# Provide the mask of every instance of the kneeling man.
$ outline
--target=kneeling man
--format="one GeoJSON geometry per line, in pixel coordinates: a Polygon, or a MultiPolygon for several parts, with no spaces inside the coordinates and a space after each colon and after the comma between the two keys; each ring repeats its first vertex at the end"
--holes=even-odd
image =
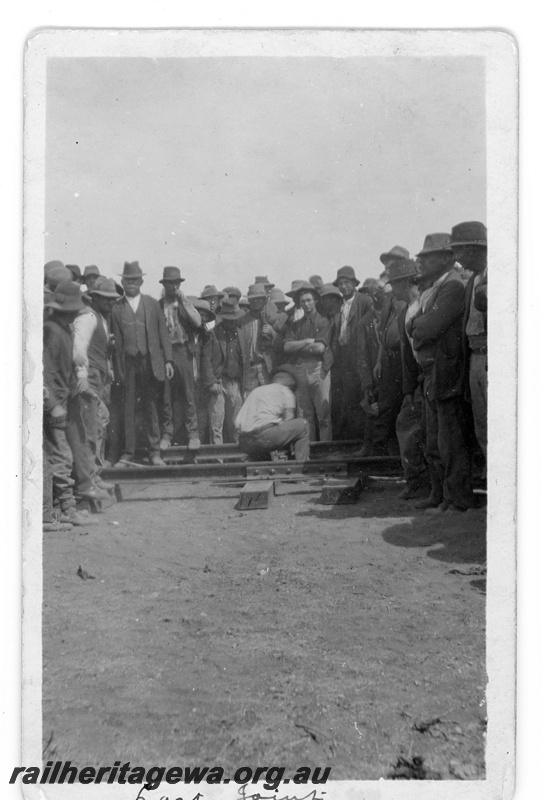
{"type": "Polygon", "coordinates": [[[272,451],[294,445],[295,461],[305,462],[309,456],[309,425],[305,418],[296,418],[296,400],[294,392],[296,387],[295,369],[289,364],[278,367],[270,384],[255,388],[248,396],[237,416],[235,425],[239,435],[239,447],[254,460],[268,460],[272,451]]]}

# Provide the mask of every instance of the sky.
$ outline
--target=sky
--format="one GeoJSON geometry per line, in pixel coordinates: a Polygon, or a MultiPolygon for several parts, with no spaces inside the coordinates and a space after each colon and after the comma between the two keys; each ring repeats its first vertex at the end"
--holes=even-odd
{"type": "Polygon", "coordinates": [[[293,280],[320,274],[326,282],[335,278],[338,267],[351,264],[361,280],[381,273],[380,254],[397,244],[418,253],[427,233],[446,231],[461,220],[486,220],[485,76],[483,59],[467,57],[426,58],[374,57],[255,58],[53,58],[47,67],[45,257],[81,266],[96,264],[108,277],[121,273],[124,262],[138,260],[146,275],[143,291],[159,297],[163,266],[178,265],[185,280],[183,291],[198,295],[205,284],[237,285],[244,291],[257,275],[264,275],[285,291],[293,280]]]}

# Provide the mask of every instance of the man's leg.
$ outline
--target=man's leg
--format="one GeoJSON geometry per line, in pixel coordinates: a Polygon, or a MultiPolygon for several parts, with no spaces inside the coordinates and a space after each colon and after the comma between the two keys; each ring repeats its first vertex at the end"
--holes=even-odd
{"type": "Polygon", "coordinates": [[[476,437],[482,451],[487,465],[487,408],[488,404],[487,395],[487,355],[478,355],[472,354],[470,360],[470,365],[469,382],[474,422],[476,437]]]}
{"type": "Polygon", "coordinates": [[[166,450],[173,440],[174,432],[174,418],[172,402],[172,382],[166,377],[163,384],[163,389],[161,399],[161,449],[166,450]]]}
{"type": "Polygon", "coordinates": [[[462,398],[453,398],[443,401],[437,401],[438,425],[438,444],[445,470],[444,487],[444,498],[462,510],[473,506],[471,461],[469,453],[466,421],[462,398]]]}
{"type": "Polygon", "coordinates": [[[148,451],[149,459],[160,455],[160,429],[158,411],[159,399],[163,392],[163,383],[157,380],[154,375],[149,354],[141,363],[138,373],[138,378],[139,384],[138,389],[141,399],[143,416],[149,452],[148,451]]]}
{"type": "Polygon", "coordinates": [[[75,493],[84,493],[93,489],[93,471],[91,467],[92,455],[87,439],[87,433],[85,423],[85,413],[92,413],[88,407],[91,401],[78,394],[68,399],[66,431],[66,436],[73,458],[73,476],[75,480],[75,493]]]}
{"type": "Polygon", "coordinates": [[[223,444],[223,431],[225,412],[225,404],[224,395],[221,390],[219,393],[208,393],[208,397],[206,400],[202,399],[206,404],[208,412],[209,426],[209,436],[211,444],[223,444]]]}
{"type": "Polygon", "coordinates": [[[225,406],[224,413],[224,441],[227,443],[238,443],[238,434],[235,428],[235,421],[242,405],[242,399],[239,381],[222,377],[222,382],[224,393],[224,402],[225,406]]]}
{"type": "Polygon", "coordinates": [[[134,459],[136,447],[136,388],[137,374],[139,367],[140,357],[125,356],[124,407],[124,457],[130,460],[134,459]]]}
{"type": "Polygon", "coordinates": [[[53,489],[53,496],[60,506],[61,514],[75,508],[75,499],[73,495],[74,481],[72,477],[73,457],[66,436],[65,423],[55,424],[48,419],[44,426],[44,449],[52,475],[53,489]]]}
{"type": "Polygon", "coordinates": [[[407,483],[407,487],[416,487],[428,479],[428,470],[421,443],[422,407],[422,399],[418,389],[410,401],[404,398],[402,406],[396,421],[396,430],[404,473],[407,483]]]}
{"type": "Polygon", "coordinates": [[[181,401],[184,407],[184,419],[189,441],[199,446],[199,436],[197,412],[195,398],[195,388],[194,367],[192,355],[184,345],[180,347],[174,347],[174,365],[179,379],[181,394],[181,401]]]}
{"type": "Polygon", "coordinates": [[[330,405],[330,378],[329,373],[322,377],[322,366],[319,362],[312,370],[308,377],[310,394],[318,421],[319,441],[331,441],[332,437],[330,405]]]}
{"type": "Polygon", "coordinates": [[[431,492],[427,501],[421,501],[420,507],[426,506],[428,507],[440,505],[443,501],[448,499],[444,494],[444,479],[445,471],[443,462],[439,448],[439,435],[437,406],[436,401],[430,401],[424,392],[424,403],[423,407],[425,427],[426,449],[425,454],[429,469],[429,473],[431,485],[431,492]]]}
{"type": "Polygon", "coordinates": [[[309,435],[311,441],[317,441],[317,429],[316,414],[311,395],[311,390],[309,385],[310,367],[303,364],[298,364],[295,368],[297,381],[296,392],[295,391],[298,405],[298,412],[307,420],[309,427],[309,435]]]}
{"type": "Polygon", "coordinates": [[[267,428],[257,435],[247,437],[241,447],[255,460],[267,460],[271,452],[278,449],[282,449],[293,443],[296,461],[305,462],[309,457],[309,424],[305,418],[295,418],[267,428]]]}

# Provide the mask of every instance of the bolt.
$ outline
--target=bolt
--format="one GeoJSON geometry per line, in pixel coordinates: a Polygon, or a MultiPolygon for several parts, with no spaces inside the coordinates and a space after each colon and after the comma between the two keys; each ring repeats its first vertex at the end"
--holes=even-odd
{"type": "Polygon", "coordinates": [[[257,469],[255,470],[254,471],[254,475],[258,475],[259,474],[259,470],[257,469]]]}
{"type": "Polygon", "coordinates": [[[270,469],[270,474],[273,475],[275,474],[275,469],[271,468],[273,469],[270,469]]]}
{"type": "Polygon", "coordinates": [[[291,468],[287,468],[286,473],[286,474],[290,475],[292,471],[291,468]]]}

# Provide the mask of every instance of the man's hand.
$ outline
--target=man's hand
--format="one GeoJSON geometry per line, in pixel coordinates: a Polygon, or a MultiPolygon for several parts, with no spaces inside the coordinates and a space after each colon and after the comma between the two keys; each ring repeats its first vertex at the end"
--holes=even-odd
{"type": "Polygon", "coordinates": [[[171,362],[166,362],[165,367],[166,376],[168,380],[172,380],[174,376],[174,371],[173,366],[171,362]]]}
{"type": "Polygon", "coordinates": [[[67,411],[60,405],[58,405],[49,411],[49,420],[51,427],[56,428],[64,428],[66,424],[67,416],[67,411]]]}
{"type": "Polygon", "coordinates": [[[176,296],[180,302],[181,301],[184,304],[186,302],[186,298],[183,292],[179,289],[176,292],[176,296]]]}
{"type": "Polygon", "coordinates": [[[272,338],[274,332],[272,326],[267,323],[263,323],[261,331],[262,335],[267,337],[272,338]]]}
{"type": "Polygon", "coordinates": [[[57,405],[51,409],[49,413],[52,418],[58,419],[66,416],[68,414],[67,413],[63,406],[59,405],[57,405]]]}
{"type": "Polygon", "coordinates": [[[218,382],[212,384],[209,388],[209,392],[210,392],[217,395],[221,393],[222,391],[222,384],[218,382]]]}
{"type": "Polygon", "coordinates": [[[77,385],[76,390],[78,394],[95,394],[91,389],[90,385],[86,376],[82,376],[77,379],[77,385]]]}

